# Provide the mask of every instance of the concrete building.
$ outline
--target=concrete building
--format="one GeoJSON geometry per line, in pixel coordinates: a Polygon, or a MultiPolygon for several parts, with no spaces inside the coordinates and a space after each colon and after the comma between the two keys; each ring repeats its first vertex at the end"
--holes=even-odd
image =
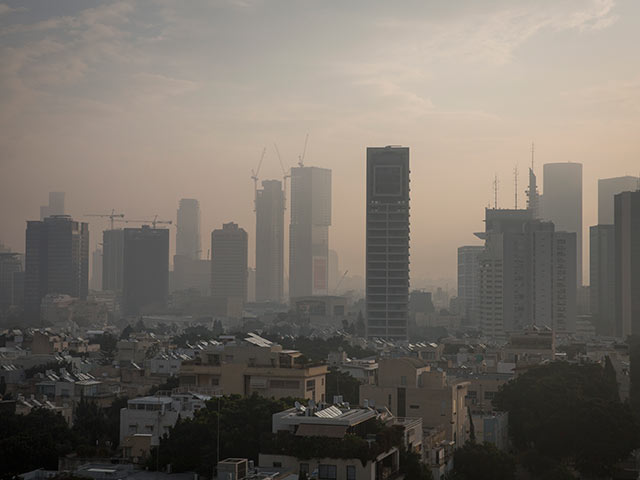
{"type": "Polygon", "coordinates": [[[615,245],[615,275],[616,321],[616,336],[625,338],[629,335],[640,334],[640,190],[630,192],[625,192],[615,195],[614,205],[615,245]]]}
{"type": "Polygon", "coordinates": [[[640,188],[640,177],[632,176],[624,176],[620,177],[608,178],[598,180],[598,225],[614,225],[614,196],[625,191],[634,191],[640,188]]]}
{"type": "Polygon", "coordinates": [[[168,295],[169,255],[169,230],[152,228],[147,225],[140,228],[126,228],[123,235],[124,243],[123,258],[124,262],[123,273],[123,307],[125,315],[136,315],[145,310],[152,309],[161,309],[165,307],[168,295]]]}
{"type": "Polygon", "coordinates": [[[262,182],[262,189],[256,191],[255,205],[256,217],[256,302],[268,301],[281,302],[283,298],[284,262],[284,220],[285,200],[281,182],[277,180],[267,180],[262,182]]]}
{"type": "Polygon", "coordinates": [[[397,417],[421,417],[424,428],[444,428],[447,441],[454,442],[458,448],[463,445],[469,437],[469,420],[465,401],[469,382],[447,379],[446,373],[440,370],[433,370],[426,361],[411,357],[402,358],[380,358],[379,363],[377,385],[360,384],[360,402],[368,401],[368,405],[385,406],[397,417]]]}
{"type": "Polygon", "coordinates": [[[76,298],[86,299],[88,290],[89,250],[89,236],[88,223],[74,222],[70,216],[55,216],[45,218],[44,221],[28,221],[26,233],[26,247],[24,293],[25,314],[32,319],[39,318],[41,300],[48,294],[66,294],[76,298]]]}
{"type": "Polygon", "coordinates": [[[177,256],[184,256],[195,260],[201,257],[200,217],[200,207],[197,199],[188,199],[182,198],[179,203],[179,208],[177,212],[176,252],[177,256]]]}
{"type": "Polygon", "coordinates": [[[48,205],[40,207],[40,220],[42,221],[46,218],[52,216],[65,215],[65,192],[49,192],[49,198],[48,205]]]}
{"type": "Polygon", "coordinates": [[[347,405],[340,403],[335,405],[306,408],[302,406],[274,414],[272,424],[272,441],[266,444],[259,457],[259,463],[262,468],[282,468],[293,473],[313,478],[343,480],[395,478],[400,468],[399,449],[402,445],[408,450],[422,455],[422,423],[419,418],[395,418],[386,411],[369,408],[351,408],[347,405]],[[353,447],[356,441],[366,445],[367,433],[378,422],[382,422],[388,428],[396,425],[402,428],[404,433],[402,443],[388,447],[380,451],[374,440],[365,450],[371,452],[369,458],[363,459],[353,447]],[[305,441],[309,437],[314,437],[316,445],[324,439],[328,448],[312,448],[303,455],[296,454],[295,443],[305,441]],[[330,450],[339,451],[341,455],[331,455],[330,450]],[[349,459],[349,450],[355,455],[349,459]]]}
{"type": "Polygon", "coordinates": [[[247,298],[248,258],[248,237],[246,231],[234,223],[225,223],[222,229],[214,230],[211,235],[211,250],[212,254],[211,273],[211,296],[227,305],[226,310],[230,309],[230,304],[239,304],[241,309],[247,298]]]}
{"type": "Polygon", "coordinates": [[[462,309],[461,314],[464,320],[471,325],[477,325],[479,321],[480,293],[480,258],[484,252],[484,246],[463,246],[458,248],[458,297],[462,309]]]}
{"type": "Polygon", "coordinates": [[[409,299],[409,245],[410,239],[409,208],[409,147],[367,147],[366,246],[366,315],[367,337],[378,337],[401,340],[407,338],[408,307],[409,299]]]}
{"type": "Polygon", "coordinates": [[[289,298],[328,294],[328,263],[329,227],[331,223],[331,170],[317,167],[292,167],[291,172],[291,199],[289,283],[289,298]]]}
{"type": "Polygon", "coordinates": [[[121,293],[123,288],[124,251],[124,230],[121,229],[103,230],[103,250],[102,285],[102,289],[106,291],[111,291],[121,293]]]}
{"type": "Polygon", "coordinates": [[[590,226],[590,311],[596,326],[596,335],[613,336],[615,332],[616,319],[615,280],[615,225],[603,225],[590,226]]]}
{"type": "Polygon", "coordinates": [[[22,296],[19,290],[20,285],[19,276],[23,271],[23,255],[18,253],[8,252],[0,252],[0,313],[4,311],[11,306],[20,304],[22,296]]]}
{"type": "Polygon", "coordinates": [[[159,438],[168,433],[170,428],[174,426],[179,416],[183,419],[192,418],[197,410],[205,407],[205,402],[211,398],[205,395],[186,393],[182,394],[173,394],[169,396],[150,396],[131,399],[127,403],[127,407],[120,409],[120,445],[124,444],[126,438],[139,434],[146,434],[151,435],[151,446],[159,446],[159,438]]]}
{"type": "Polygon", "coordinates": [[[254,393],[267,397],[282,398],[286,397],[303,398],[319,402],[325,400],[325,379],[328,367],[324,365],[302,363],[301,353],[293,350],[284,350],[281,346],[252,334],[242,341],[235,341],[217,345],[201,352],[196,360],[183,362],[180,371],[180,386],[186,389],[227,395],[236,394],[248,396],[254,393]]]}
{"type": "Polygon", "coordinates": [[[102,290],[102,283],[103,257],[101,248],[98,248],[92,252],[91,271],[91,275],[89,284],[89,288],[94,291],[98,291],[102,290]]]}
{"type": "Polygon", "coordinates": [[[576,234],[576,256],[577,274],[576,278],[577,286],[581,286],[583,277],[582,260],[583,253],[582,228],[582,164],[578,163],[563,162],[545,164],[543,168],[544,179],[543,204],[543,213],[542,218],[554,223],[556,231],[564,231],[576,234]]]}
{"type": "Polygon", "coordinates": [[[576,293],[575,234],[556,231],[552,223],[533,220],[531,210],[508,210],[486,209],[486,231],[475,235],[485,240],[485,251],[480,257],[480,309],[479,316],[483,334],[492,338],[505,338],[508,332],[521,330],[528,325],[546,325],[562,331],[571,332],[575,330],[576,307],[576,293]]]}

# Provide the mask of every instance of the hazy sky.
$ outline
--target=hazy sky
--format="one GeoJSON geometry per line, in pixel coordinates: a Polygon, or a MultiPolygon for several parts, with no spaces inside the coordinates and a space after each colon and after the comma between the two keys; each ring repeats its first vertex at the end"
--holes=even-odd
{"type": "MultiPolygon", "coordinates": [[[[203,245],[209,245],[209,231],[228,221],[237,221],[253,238],[255,227],[252,174],[264,146],[268,147],[261,177],[282,177],[272,143],[277,143],[286,165],[294,165],[309,131],[306,163],[333,169],[333,221],[329,241],[351,274],[364,274],[365,147],[398,144],[411,147],[412,279],[455,278],[457,246],[478,243],[471,233],[482,229],[483,210],[492,198],[493,174],[500,176],[499,207],[514,207],[513,168],[520,167],[520,205],[525,205],[524,191],[531,141],[535,141],[538,177],[544,162],[571,161],[584,163],[584,229],[597,221],[596,178],[640,173],[640,2],[605,0],[468,1],[308,0],[169,0],[109,1],[71,0],[5,1],[0,9],[0,241],[23,252],[25,219],[37,219],[49,191],[67,191],[67,211],[74,216],[117,209],[132,217],[174,218],[180,197],[197,197],[201,202],[203,245]]],[[[107,222],[91,222],[92,243],[97,242],[107,222]]],[[[250,261],[253,265],[254,247],[250,242],[250,261]]]]}

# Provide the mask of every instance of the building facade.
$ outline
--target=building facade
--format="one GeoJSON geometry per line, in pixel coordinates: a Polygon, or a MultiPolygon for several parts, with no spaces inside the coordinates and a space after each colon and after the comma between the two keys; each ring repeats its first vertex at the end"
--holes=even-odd
{"type": "Polygon", "coordinates": [[[212,254],[211,271],[211,295],[216,298],[228,303],[233,302],[245,303],[247,298],[248,258],[248,237],[246,231],[233,222],[224,224],[222,229],[215,229],[211,235],[211,250],[212,254]]]}
{"type": "Polygon", "coordinates": [[[200,207],[197,199],[181,199],[177,213],[176,251],[176,255],[184,256],[195,260],[201,257],[200,217],[200,207]]]}
{"type": "Polygon", "coordinates": [[[563,162],[545,164],[543,168],[544,181],[543,202],[543,213],[542,218],[554,223],[556,231],[564,231],[576,234],[577,286],[581,286],[583,273],[582,264],[583,249],[582,234],[582,164],[578,163],[563,162]]]}
{"type": "Polygon", "coordinates": [[[74,222],[70,216],[61,216],[46,217],[43,221],[28,221],[26,233],[26,248],[24,290],[24,298],[25,312],[31,319],[39,318],[41,301],[48,294],[65,294],[75,298],[86,299],[88,291],[89,256],[89,236],[88,223],[74,222]]]}
{"type": "Polygon", "coordinates": [[[40,220],[42,221],[46,218],[52,216],[65,215],[65,192],[49,192],[49,198],[48,205],[40,207],[40,220]]]}
{"type": "Polygon", "coordinates": [[[291,171],[291,204],[289,282],[289,298],[313,295],[328,295],[328,271],[329,227],[331,223],[331,170],[317,167],[293,167],[291,171]]]}
{"type": "Polygon", "coordinates": [[[463,246],[458,248],[458,297],[462,311],[460,312],[466,322],[472,325],[476,325],[479,320],[480,290],[480,258],[484,251],[484,246],[463,246]]]}
{"type": "Polygon", "coordinates": [[[614,206],[615,244],[615,284],[616,306],[616,336],[625,338],[629,335],[640,334],[640,190],[630,192],[625,192],[615,195],[614,206]]]}
{"type": "Polygon", "coordinates": [[[124,230],[121,229],[103,230],[103,252],[102,259],[103,263],[102,270],[102,290],[121,293],[123,288],[124,250],[124,230]]]}
{"type": "Polygon", "coordinates": [[[590,227],[590,284],[589,295],[590,311],[595,323],[597,335],[611,336],[615,334],[616,317],[615,298],[615,225],[597,225],[590,227]]]}
{"type": "Polygon", "coordinates": [[[261,302],[268,301],[281,302],[283,298],[284,262],[284,220],[285,200],[281,182],[277,180],[267,180],[262,182],[262,188],[256,192],[255,206],[256,214],[256,278],[255,293],[256,301],[261,302]]]}
{"type": "Polygon", "coordinates": [[[124,228],[124,240],[123,297],[123,306],[125,315],[136,315],[149,308],[163,309],[166,305],[168,294],[169,259],[169,229],[153,229],[147,225],[140,228],[124,228]]]}
{"type": "Polygon", "coordinates": [[[640,188],[640,178],[633,176],[623,176],[598,180],[598,225],[614,225],[614,196],[625,191],[634,191],[640,188]]]}
{"type": "Polygon", "coordinates": [[[409,291],[409,245],[410,241],[409,147],[369,147],[367,151],[366,243],[366,314],[367,336],[394,339],[407,339],[409,291]]]}

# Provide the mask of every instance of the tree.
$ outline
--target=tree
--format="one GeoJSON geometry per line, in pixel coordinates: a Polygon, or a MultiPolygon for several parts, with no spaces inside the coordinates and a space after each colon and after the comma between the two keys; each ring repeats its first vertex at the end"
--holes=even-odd
{"type": "Polygon", "coordinates": [[[616,463],[626,458],[639,444],[637,424],[629,406],[620,402],[617,386],[603,367],[597,364],[576,365],[565,362],[558,362],[536,367],[502,387],[494,399],[494,405],[497,409],[509,412],[509,426],[511,439],[515,448],[522,452],[532,450],[559,463],[567,462],[575,466],[583,475],[600,476],[607,475],[616,463]]]}
{"type": "Polygon", "coordinates": [[[454,456],[454,468],[451,473],[446,476],[447,480],[511,480],[515,479],[516,469],[516,463],[514,457],[507,453],[500,451],[495,445],[487,443],[482,444],[478,444],[474,442],[467,442],[463,447],[455,451],[454,456]]]}
{"type": "Polygon", "coordinates": [[[327,401],[332,402],[335,395],[343,395],[343,400],[354,405],[359,405],[359,392],[360,382],[352,376],[350,374],[342,372],[335,367],[331,367],[326,377],[325,386],[326,384],[326,396],[327,401]]]}
{"type": "Polygon", "coordinates": [[[400,452],[400,470],[406,480],[434,480],[431,471],[427,465],[421,462],[420,456],[415,452],[409,452],[403,447],[400,452]]]}

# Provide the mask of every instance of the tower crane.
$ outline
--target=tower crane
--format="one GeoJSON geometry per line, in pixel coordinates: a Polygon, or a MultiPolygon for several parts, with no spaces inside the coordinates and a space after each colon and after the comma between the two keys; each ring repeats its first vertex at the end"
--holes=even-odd
{"type": "Polygon", "coordinates": [[[151,220],[147,219],[133,220],[125,219],[127,220],[120,220],[118,221],[123,221],[125,223],[132,223],[151,224],[153,229],[155,229],[157,224],[165,224],[170,225],[173,223],[172,220],[158,220],[158,215],[155,215],[153,219],[151,220]]]}
{"type": "Polygon", "coordinates": [[[306,153],[307,146],[308,142],[309,135],[307,132],[305,139],[303,151],[301,155],[299,156],[298,163],[299,167],[304,167],[304,160],[306,153]]]}
{"type": "Polygon", "coordinates": [[[348,268],[341,277],[333,291],[333,294],[336,295],[338,290],[344,279],[347,275],[349,271],[348,268]]]}
{"type": "Polygon", "coordinates": [[[251,173],[252,173],[251,178],[254,182],[254,213],[256,210],[257,202],[258,180],[258,176],[264,157],[266,153],[266,147],[264,147],[257,167],[255,171],[252,168],[251,173]]]}
{"type": "Polygon", "coordinates": [[[113,230],[114,228],[114,222],[116,218],[120,218],[120,219],[124,218],[125,215],[122,213],[115,213],[115,209],[112,209],[112,212],[109,214],[86,214],[83,216],[92,217],[98,217],[109,218],[110,220],[110,229],[113,230]]]}
{"type": "Polygon", "coordinates": [[[283,176],[283,186],[284,198],[283,196],[284,204],[284,208],[286,211],[286,199],[287,183],[287,179],[291,177],[290,170],[288,174],[284,167],[279,151],[277,144],[274,143],[274,147],[277,154],[280,165],[282,170],[283,176]]]}

